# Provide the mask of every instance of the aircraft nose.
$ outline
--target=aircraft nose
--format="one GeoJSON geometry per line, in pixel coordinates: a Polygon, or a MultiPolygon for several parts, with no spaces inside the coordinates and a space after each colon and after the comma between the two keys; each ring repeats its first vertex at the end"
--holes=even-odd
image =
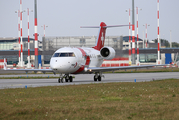
{"type": "Polygon", "coordinates": [[[64,62],[57,60],[52,60],[51,59],[50,64],[51,69],[61,72],[65,72],[68,71],[68,70],[70,66],[69,62],[63,61],[64,62]]]}

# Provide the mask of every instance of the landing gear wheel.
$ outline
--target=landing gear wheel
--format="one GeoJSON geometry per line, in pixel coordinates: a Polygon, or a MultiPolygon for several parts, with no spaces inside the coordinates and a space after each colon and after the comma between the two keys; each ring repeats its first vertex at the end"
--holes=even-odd
{"type": "Polygon", "coordinates": [[[73,78],[74,77],[70,76],[69,77],[70,82],[73,82],[73,78]]]}
{"type": "Polygon", "coordinates": [[[61,79],[59,77],[58,82],[61,83],[61,79]]]}
{"type": "Polygon", "coordinates": [[[64,82],[62,77],[61,79],[61,83],[63,83],[64,82]]]}
{"type": "Polygon", "coordinates": [[[65,78],[65,82],[68,82],[69,79],[66,77],[65,78]]]}
{"type": "Polygon", "coordinates": [[[98,81],[101,81],[101,76],[98,76],[98,81]]]}
{"type": "Polygon", "coordinates": [[[94,81],[97,81],[97,79],[94,75],[94,81]]]}

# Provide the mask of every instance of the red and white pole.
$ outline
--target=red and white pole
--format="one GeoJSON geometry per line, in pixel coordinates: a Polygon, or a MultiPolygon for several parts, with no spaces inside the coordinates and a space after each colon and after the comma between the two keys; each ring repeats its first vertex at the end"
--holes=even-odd
{"type": "MultiPolygon", "coordinates": [[[[132,28],[132,52],[134,61],[135,61],[135,25],[133,23],[132,28]]],[[[134,64],[136,62],[132,63],[134,64]]]]}
{"type": "Polygon", "coordinates": [[[158,57],[157,64],[161,64],[160,55],[160,36],[159,32],[160,34],[159,29],[159,0],[157,0],[157,15],[158,29],[158,57]]]}
{"type": "Polygon", "coordinates": [[[138,36],[139,38],[138,33],[138,7],[136,7],[137,20],[137,59],[136,64],[139,65],[140,65],[139,58],[139,45],[138,36]]]}
{"type": "Polygon", "coordinates": [[[21,62],[20,66],[23,67],[24,63],[23,65],[23,46],[22,33],[22,11],[23,13],[22,8],[22,0],[20,0],[20,27],[21,41],[21,62]]]}
{"type": "Polygon", "coordinates": [[[44,28],[44,38],[45,36],[45,28],[47,27],[49,27],[44,24],[43,26],[40,26],[44,28]]]}
{"type": "Polygon", "coordinates": [[[45,36],[45,23],[44,25],[44,38],[45,36]]]}
{"type": "Polygon", "coordinates": [[[28,59],[27,68],[30,68],[31,67],[30,58],[30,46],[29,33],[29,8],[27,8],[27,12],[28,22],[28,58],[27,56],[28,59]]]}
{"type": "Polygon", "coordinates": [[[148,47],[147,40],[147,23],[146,26],[146,49],[148,47]]]}
{"type": "Polygon", "coordinates": [[[38,39],[37,26],[37,0],[34,0],[34,4],[35,6],[34,7],[35,11],[34,12],[35,16],[33,17],[35,17],[34,21],[34,25],[36,26],[34,26],[35,34],[34,32],[35,38],[35,68],[38,69],[38,39]]]}
{"type": "Polygon", "coordinates": [[[129,64],[131,64],[131,37],[130,32],[131,34],[131,28],[130,23],[131,25],[130,20],[130,8],[129,11],[129,64]]]}
{"type": "Polygon", "coordinates": [[[20,46],[21,48],[20,41],[20,10],[18,10],[18,30],[19,42],[19,65],[20,67],[21,59],[21,54],[20,49],[21,51],[20,46]]]}

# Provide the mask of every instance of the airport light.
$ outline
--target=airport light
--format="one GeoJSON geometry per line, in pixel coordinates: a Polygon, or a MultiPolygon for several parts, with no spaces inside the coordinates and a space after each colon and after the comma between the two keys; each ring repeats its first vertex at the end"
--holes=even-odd
{"type": "MultiPolygon", "coordinates": [[[[139,59],[139,47],[138,34],[138,9],[140,8],[136,7],[137,20],[137,59],[136,63],[139,67],[140,64],[139,59]]],[[[140,10],[142,10],[141,8],[140,10]]]]}
{"type": "Polygon", "coordinates": [[[160,38],[159,23],[159,0],[157,0],[157,16],[158,30],[158,60],[156,60],[156,64],[159,65],[161,64],[160,53],[160,45],[161,47],[160,38]]]}
{"type": "Polygon", "coordinates": [[[171,29],[170,32],[170,48],[172,48],[172,40],[171,29]]]}
{"type": "Polygon", "coordinates": [[[47,27],[49,27],[44,24],[43,26],[40,26],[44,28],[44,38],[45,36],[45,28],[47,27]]]}
{"type": "MultiPolygon", "coordinates": [[[[30,58],[30,46],[29,33],[29,8],[27,8],[27,12],[28,26],[28,59],[27,68],[30,68],[31,67],[30,58]]],[[[30,10],[30,12],[33,12],[33,10],[30,10]]]]}
{"type": "Polygon", "coordinates": [[[34,27],[35,33],[34,31],[35,41],[35,68],[38,69],[38,34],[37,30],[38,32],[37,27],[37,0],[34,0],[34,27]]]}
{"type": "Polygon", "coordinates": [[[146,23],[147,24],[142,25],[145,26],[146,30],[146,48],[148,48],[147,39],[147,26],[151,26],[150,25],[146,23]]]}
{"type": "Polygon", "coordinates": [[[23,11],[22,8],[22,0],[20,0],[20,34],[21,38],[20,36],[21,40],[20,45],[21,43],[20,47],[21,45],[21,51],[20,49],[21,53],[21,56],[20,67],[23,67],[24,66],[23,55],[23,46],[22,33],[22,13],[26,11],[23,11]]]}
{"type": "Polygon", "coordinates": [[[126,12],[129,12],[129,64],[131,64],[131,34],[130,36],[131,29],[130,24],[131,26],[130,19],[130,11],[131,13],[130,7],[128,11],[127,9],[126,12]]]}
{"type": "Polygon", "coordinates": [[[19,44],[19,66],[21,62],[20,63],[21,59],[21,55],[20,48],[20,10],[14,12],[17,13],[18,13],[18,32],[19,44]]]}
{"type": "Polygon", "coordinates": [[[134,17],[135,19],[134,14],[135,16],[134,12],[134,8],[135,10],[134,5],[134,0],[132,0],[132,64],[135,64],[135,22],[134,22],[135,20],[134,17]]]}
{"type": "Polygon", "coordinates": [[[22,0],[20,0],[20,27],[21,41],[21,59],[20,63],[21,61],[20,66],[23,67],[23,47],[22,34],[22,0]]]}

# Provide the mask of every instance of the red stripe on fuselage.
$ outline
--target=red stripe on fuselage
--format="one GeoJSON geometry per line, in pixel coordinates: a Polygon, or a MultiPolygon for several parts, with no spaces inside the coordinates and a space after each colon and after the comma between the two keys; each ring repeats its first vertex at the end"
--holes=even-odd
{"type": "MultiPolygon", "coordinates": [[[[82,72],[84,69],[84,65],[82,65],[78,70],[73,73],[74,74],[76,74],[82,72]]],[[[81,51],[83,57],[87,56],[86,55],[86,52],[81,48],[77,48],[81,51]]],[[[87,64],[87,61],[86,62],[87,64]]],[[[85,65],[86,65],[86,64],[85,63],[85,65]]]]}
{"type": "Polygon", "coordinates": [[[77,74],[83,71],[84,70],[84,66],[82,66],[75,72],[71,74],[77,74]]]}
{"type": "Polygon", "coordinates": [[[83,56],[86,56],[86,52],[81,48],[78,48],[82,53],[83,56]]]}
{"type": "Polygon", "coordinates": [[[87,65],[88,66],[90,62],[90,57],[88,56],[86,56],[86,61],[85,65],[87,65]]]}

